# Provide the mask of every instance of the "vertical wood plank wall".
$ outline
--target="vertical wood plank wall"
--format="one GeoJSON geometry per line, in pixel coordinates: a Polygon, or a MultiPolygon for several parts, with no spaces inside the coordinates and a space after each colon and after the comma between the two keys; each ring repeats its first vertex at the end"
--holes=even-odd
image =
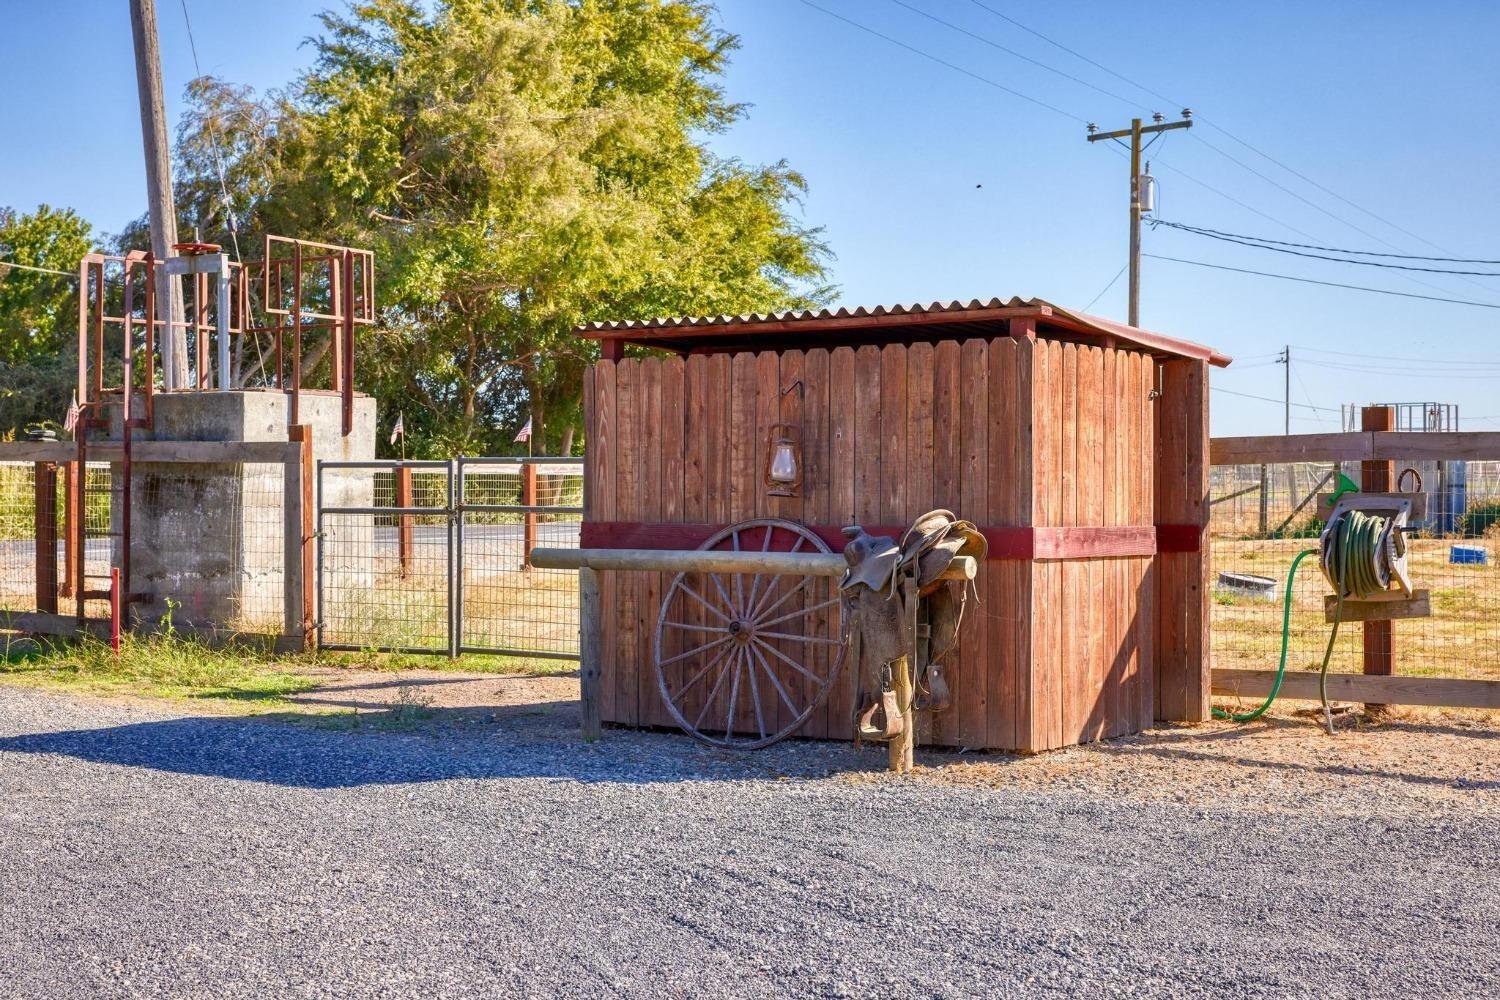
{"type": "Polygon", "coordinates": [[[1178,360],[1163,364],[1155,472],[1157,522],[1196,526],[1199,540],[1197,551],[1161,553],[1157,556],[1155,597],[1158,602],[1156,719],[1200,722],[1209,718],[1211,685],[1208,621],[1204,606],[1208,585],[1208,374],[1205,362],[1178,360]]]}
{"type": "MultiPolygon", "coordinates": [[[[1030,565],[1031,668],[1020,675],[1030,685],[1015,721],[1030,728],[1017,736],[1016,749],[1042,750],[1138,731],[1151,725],[1155,710],[1150,677],[1155,626],[1150,609],[1152,556],[1037,560],[1030,565]]],[[[1032,438],[1032,523],[1039,527],[1129,526],[1154,524],[1152,417],[1152,358],[1136,352],[1038,340],[1032,350],[1030,374],[1035,426],[1032,438]]]]}
{"type": "MultiPolygon", "coordinates": [[[[984,526],[1124,526],[1192,522],[1205,508],[1187,480],[1207,475],[1206,437],[1194,458],[1190,444],[1205,425],[1206,376],[1197,362],[1169,362],[1167,402],[1181,394],[1187,405],[1169,407],[1157,443],[1153,360],[1143,353],[1043,340],[1005,339],[598,362],[585,383],[588,428],[586,521],[727,524],[759,515],[818,524],[904,524],[933,507],[948,507],[984,526]],[[802,425],[804,487],[799,498],[769,497],[762,483],[768,425],[779,420],[802,425]]],[[[1207,562],[1195,553],[1173,553],[1156,566],[1151,556],[985,561],[958,650],[947,661],[956,707],[934,717],[924,740],[941,745],[1039,750],[1145,729],[1154,716],[1190,719],[1209,688],[1191,673],[1193,630],[1206,625],[1201,614],[1159,627],[1152,617],[1155,600],[1188,605],[1207,562]],[[1160,692],[1152,677],[1158,647],[1168,658],[1160,692]]],[[[605,721],[635,725],[670,725],[656,688],[651,641],[667,575],[602,573],[605,721]]],[[[850,737],[852,682],[846,669],[825,710],[815,713],[802,732],[813,737],[850,737]]]]}

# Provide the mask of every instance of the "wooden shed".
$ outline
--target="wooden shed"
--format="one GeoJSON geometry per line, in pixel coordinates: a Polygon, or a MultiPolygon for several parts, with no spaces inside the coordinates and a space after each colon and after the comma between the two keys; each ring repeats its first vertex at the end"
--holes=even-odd
{"type": "MultiPolygon", "coordinates": [[[[954,707],[934,716],[924,743],[1033,751],[1140,731],[1154,720],[1203,720],[1209,713],[1210,671],[1207,631],[1208,366],[1230,362],[1208,348],[1068,310],[1037,299],[595,324],[578,332],[601,343],[601,360],[585,375],[586,469],[584,547],[694,548],[725,525],[760,515],[804,523],[838,552],[841,526],[857,523],[895,533],[931,508],[948,507],[982,527],[990,544],[956,654],[948,662],[954,707]],[[770,427],[781,422],[800,428],[802,483],[797,497],[770,496],[764,477],[770,427]],[[657,351],[626,357],[627,344],[657,351]]],[[[657,612],[671,577],[653,573],[613,573],[603,579],[602,719],[626,725],[671,725],[655,675],[652,644],[657,612]]],[[[825,705],[801,726],[802,736],[850,738],[852,686],[846,671],[825,705]]]]}

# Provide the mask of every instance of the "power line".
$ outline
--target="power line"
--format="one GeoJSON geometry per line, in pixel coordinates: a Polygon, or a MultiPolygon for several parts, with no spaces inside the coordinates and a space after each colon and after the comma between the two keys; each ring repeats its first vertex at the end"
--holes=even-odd
{"type": "Polygon", "coordinates": [[[1426,245],[1447,253],[1451,252],[1427,239],[1392,222],[1330,189],[1268,154],[1214,122],[1205,118],[1204,122],[1230,139],[1315,188],[1391,228],[1426,245]]]}
{"type": "Polygon", "coordinates": [[[1386,295],[1492,309],[1500,309],[1500,304],[1433,296],[1319,280],[1228,266],[1153,254],[1144,254],[1144,256],[1154,259],[1232,272],[1316,285],[1354,290],[1386,295]]]}
{"type": "Polygon", "coordinates": [[[1128,268],[1129,262],[1121,267],[1108,283],[1087,305],[1082,308],[1081,312],[1086,312],[1106,294],[1115,284],[1128,268]]]}
{"type": "MultiPolygon", "coordinates": [[[[209,127],[214,152],[216,169],[221,190],[222,201],[226,224],[234,248],[236,261],[242,260],[238,239],[236,222],[231,198],[228,191],[221,137],[211,117],[209,127]]],[[[186,0],[181,0],[181,4],[196,77],[201,79],[203,75],[201,71],[186,0]]]]}
{"type": "MultiPolygon", "coordinates": [[[[1210,386],[1211,391],[1252,399],[1274,403],[1280,406],[1288,405],[1285,400],[1242,392],[1217,386],[1210,386]]],[[[1330,408],[1294,402],[1290,402],[1289,406],[1330,413],[1339,412],[1330,408]]]]}
{"type": "Polygon", "coordinates": [[[927,19],[1040,68],[1106,96],[1133,107],[1138,107],[1139,103],[1123,96],[1095,85],[1085,80],[1001,44],[989,38],[946,20],[902,0],[889,0],[894,4],[927,19]]]}
{"type": "Polygon", "coordinates": [[[41,273],[57,275],[71,278],[77,281],[78,275],[71,272],[36,266],[22,264],[6,261],[0,261],[0,267],[17,269],[41,273]]]}
{"type": "Polygon", "coordinates": [[[1011,24],[1112,76],[1170,104],[1180,104],[1160,93],[1111,69],[1020,22],[1006,14],[977,0],[970,0],[974,5],[1011,24]]]}
{"type": "Polygon", "coordinates": [[[1294,243],[1262,237],[1231,233],[1204,227],[1194,227],[1155,218],[1153,224],[1165,225],[1206,234],[1243,239],[1304,249],[1321,250],[1326,252],[1397,259],[1457,263],[1500,265],[1500,260],[1459,258],[1411,255],[1328,247],[1315,244],[1294,243]]]}
{"type": "MultiPolygon", "coordinates": [[[[1446,254],[1453,254],[1449,250],[1391,221],[1320,183],[1260,149],[1206,116],[1199,114],[1197,119],[1233,141],[1318,190],[1392,229],[1446,254]]],[[[1180,104],[1162,93],[1107,66],[1077,51],[979,0],[969,0],[972,4],[1119,80],[1169,104],[1180,104]]],[[[1194,136],[1228,158],[1235,159],[1198,137],[1194,136]]]]}
{"type": "Polygon", "coordinates": [[[1394,270],[1458,276],[1473,276],[1500,277],[1500,272],[1468,271],[1387,263],[1382,261],[1357,260],[1293,249],[1281,241],[1271,241],[1282,245],[1267,245],[1259,242],[1258,238],[1221,232],[1153,218],[1152,227],[1163,226],[1221,241],[1264,250],[1306,258],[1394,270]]]}
{"type": "Polygon", "coordinates": [[[1495,372],[1473,373],[1433,371],[1415,371],[1408,367],[1395,368],[1391,367],[1355,365],[1303,360],[1301,363],[1324,369],[1380,375],[1392,375],[1405,377],[1444,380],[1477,380],[1496,381],[1495,372]]]}
{"type": "Polygon", "coordinates": [[[1051,104],[1023,93],[907,43],[819,5],[809,0],[799,0],[802,4],[853,27],[994,88],[1076,122],[1085,122],[1086,118],[1068,112],[1051,104]]]}
{"type": "Polygon", "coordinates": [[[1394,246],[1378,236],[1354,224],[1276,181],[1199,136],[1191,136],[1198,142],[1234,163],[1265,182],[1334,220],[1368,237],[1388,246],[1394,246]]]}
{"type": "MultiPolygon", "coordinates": [[[[1397,356],[1370,354],[1366,352],[1351,352],[1307,347],[1300,345],[1295,345],[1299,350],[1319,354],[1326,354],[1353,358],[1422,363],[1440,363],[1429,357],[1397,356]]],[[[1500,361],[1466,361],[1462,362],[1448,362],[1448,364],[1470,368],[1476,365],[1493,365],[1500,366],[1500,361]]]]}

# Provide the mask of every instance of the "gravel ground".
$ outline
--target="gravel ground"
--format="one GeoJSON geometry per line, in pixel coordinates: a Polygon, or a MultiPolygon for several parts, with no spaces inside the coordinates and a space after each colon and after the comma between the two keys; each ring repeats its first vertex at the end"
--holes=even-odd
{"type": "Polygon", "coordinates": [[[5,997],[893,996],[1491,996],[1500,977],[1500,830],[1493,730],[1439,729],[1482,761],[1464,774],[1435,776],[1388,763],[1351,776],[1346,766],[1275,767],[1275,784],[1242,785],[1231,765],[1180,745],[1181,734],[1127,742],[1096,757],[990,758],[931,756],[914,780],[876,776],[880,755],[832,745],[786,744],[750,757],[725,757],[675,736],[611,731],[593,747],[576,744],[562,708],[499,707],[487,727],[450,727],[429,732],[335,731],[243,719],[185,716],[180,710],[0,687],[0,979],[5,997]],[[1127,765],[1151,755],[1155,783],[1190,768],[1228,775],[1170,794],[1139,794],[1127,765]],[[1111,777],[1097,784],[1080,779],[1076,760],[1094,760],[1111,777]],[[1443,795],[1383,795],[1407,785],[1443,788],[1443,795]]]}

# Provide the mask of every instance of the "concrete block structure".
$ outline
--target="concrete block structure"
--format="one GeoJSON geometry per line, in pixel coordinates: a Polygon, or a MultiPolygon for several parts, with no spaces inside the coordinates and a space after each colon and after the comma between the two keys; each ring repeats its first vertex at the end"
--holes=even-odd
{"type": "MultiPolygon", "coordinates": [[[[139,621],[158,621],[170,611],[175,625],[276,633],[283,624],[288,538],[284,463],[205,463],[136,461],[131,468],[131,592],[146,596],[132,610],[139,621]]],[[[151,428],[135,431],[135,442],[287,442],[291,396],[278,391],[238,390],[224,392],[158,393],[153,400],[151,428]]],[[[336,392],[302,391],[298,423],[311,427],[313,460],[354,461],[374,459],[376,408],[373,397],[355,396],[353,432],[342,434],[342,400],[336,392]]],[[[369,505],[374,501],[371,475],[341,475],[331,482],[330,505],[369,505]]],[[[117,485],[125,480],[118,462],[112,467],[117,485]]],[[[358,526],[342,526],[344,532],[370,529],[358,526]]],[[[113,506],[113,519],[120,519],[119,505],[113,506]]],[[[355,549],[346,538],[343,550],[355,549]]]]}

